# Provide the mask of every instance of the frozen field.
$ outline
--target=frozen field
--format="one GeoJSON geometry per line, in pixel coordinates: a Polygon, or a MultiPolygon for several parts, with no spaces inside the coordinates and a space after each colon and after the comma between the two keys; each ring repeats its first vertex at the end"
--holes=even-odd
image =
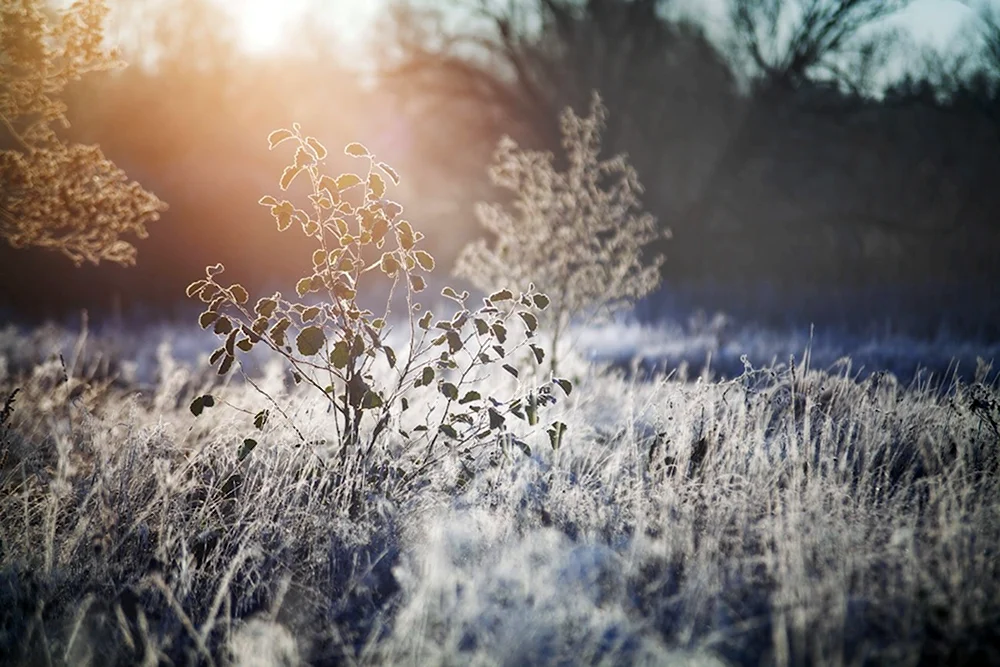
{"type": "MultiPolygon", "coordinates": [[[[443,450],[436,466],[420,467],[420,454],[395,430],[368,453],[348,452],[347,465],[330,465],[337,448],[323,400],[285,380],[279,367],[261,360],[259,384],[287,413],[255,431],[246,416],[269,405],[262,395],[199,364],[213,342],[184,328],[156,327],[128,335],[46,329],[0,335],[0,399],[19,391],[3,412],[0,444],[0,654],[31,664],[443,665],[569,665],[949,664],[997,662],[1000,631],[1000,398],[981,350],[878,341],[852,349],[842,341],[755,333],[723,340],[710,331],[621,326],[578,331],[581,354],[566,358],[564,372],[577,380],[572,395],[551,409],[569,427],[558,451],[537,427],[516,427],[530,453],[499,442],[463,455],[443,450]],[[939,377],[955,356],[966,379],[908,385],[889,375],[860,372],[892,362],[900,372],[922,361],[939,377]],[[689,367],[664,378],[603,369],[586,357],[629,362],[637,353],[689,367]],[[196,419],[188,408],[193,398],[210,391],[219,403],[196,419]],[[250,433],[258,444],[249,454],[240,445],[250,433]],[[867,361],[836,364],[847,353],[867,361]],[[799,363],[806,348],[813,354],[809,368],[799,363]],[[710,372],[698,377],[710,352],[710,372]]],[[[410,405],[410,419],[437,409],[427,401],[410,405]]],[[[483,391],[503,391],[507,377],[485,380],[483,391]]]]}

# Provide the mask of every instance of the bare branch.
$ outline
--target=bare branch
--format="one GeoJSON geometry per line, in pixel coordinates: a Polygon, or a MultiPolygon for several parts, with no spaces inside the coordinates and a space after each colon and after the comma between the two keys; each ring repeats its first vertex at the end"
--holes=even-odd
{"type": "Polygon", "coordinates": [[[878,23],[894,15],[906,7],[912,0],[729,0],[729,16],[737,48],[752,62],[760,78],[796,84],[805,80],[813,70],[824,66],[828,72],[837,70],[828,62],[842,55],[848,45],[878,23]]]}

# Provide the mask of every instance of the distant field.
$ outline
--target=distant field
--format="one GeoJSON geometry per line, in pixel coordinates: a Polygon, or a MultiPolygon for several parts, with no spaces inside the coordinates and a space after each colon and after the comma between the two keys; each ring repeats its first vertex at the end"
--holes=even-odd
{"type": "MultiPolygon", "coordinates": [[[[468,665],[663,664],[991,664],[1000,659],[1000,393],[988,363],[997,347],[941,341],[882,340],[722,327],[705,320],[653,327],[621,325],[577,331],[579,354],[567,358],[565,373],[578,381],[574,392],[551,409],[569,428],[557,452],[539,427],[516,426],[532,454],[497,441],[464,457],[444,449],[441,462],[414,476],[420,457],[396,431],[377,449],[340,468],[328,464],[334,443],[324,404],[260,358],[258,383],[288,411],[257,431],[246,419],[268,403],[236,378],[223,384],[200,360],[215,341],[192,327],[157,327],[114,335],[55,328],[0,332],[0,400],[20,390],[4,411],[0,439],[0,653],[8,664],[468,665]],[[628,370],[634,357],[688,367],[667,377],[635,376],[594,363],[603,358],[628,370]],[[196,419],[188,408],[192,399],[210,391],[219,403],[196,419]],[[910,380],[917,364],[934,374],[910,380]],[[250,435],[258,444],[247,454],[240,449],[250,435]]],[[[404,419],[418,419],[435,406],[415,402],[404,419]]],[[[497,393],[516,380],[507,376],[485,381],[497,393]]]]}

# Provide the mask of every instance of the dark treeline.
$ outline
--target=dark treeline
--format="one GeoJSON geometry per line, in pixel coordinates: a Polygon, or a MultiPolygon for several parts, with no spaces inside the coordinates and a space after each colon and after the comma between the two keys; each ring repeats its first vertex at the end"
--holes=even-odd
{"type": "MultiPolygon", "coordinates": [[[[435,240],[439,262],[447,268],[462,245],[480,233],[472,213],[475,200],[496,198],[486,179],[486,166],[499,135],[509,133],[526,146],[558,149],[557,111],[570,104],[582,112],[596,89],[611,111],[604,149],[628,153],[646,188],[644,204],[673,235],[666,247],[666,287],[712,284],[715,291],[766,286],[780,309],[782,288],[890,293],[893,289],[965,295],[967,304],[948,296],[948,305],[987,314],[997,307],[992,289],[1000,277],[1000,85],[1000,24],[986,5],[969,13],[969,25],[949,51],[939,54],[915,44],[893,22],[906,0],[726,0],[726,29],[707,35],[697,15],[683,15],[663,0],[394,1],[373,28],[373,54],[361,71],[339,54],[335,38],[307,19],[280,54],[248,58],[207,0],[143,0],[119,15],[129,70],[78,84],[70,99],[73,138],[94,143],[172,207],[140,246],[138,267],[72,269],[62,258],[34,252],[0,250],[1,305],[18,314],[60,315],[85,305],[97,310],[110,306],[116,293],[125,306],[172,309],[185,284],[215,260],[226,263],[235,278],[254,288],[291,283],[309,260],[296,236],[278,236],[255,200],[272,190],[284,156],[268,154],[264,138],[270,129],[297,121],[333,147],[359,139],[399,168],[406,186],[398,194],[412,218],[435,240]],[[29,287],[14,276],[34,275],[29,287]]],[[[922,302],[931,314],[941,303],[922,302]]]]}

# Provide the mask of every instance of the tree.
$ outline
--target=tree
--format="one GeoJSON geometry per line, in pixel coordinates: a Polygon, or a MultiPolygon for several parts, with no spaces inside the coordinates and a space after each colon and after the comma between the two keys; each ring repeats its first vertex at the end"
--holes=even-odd
{"type": "Polygon", "coordinates": [[[42,0],[16,0],[0,8],[0,82],[0,119],[8,145],[0,151],[0,235],[15,247],[35,246],[60,251],[76,263],[108,261],[128,265],[135,264],[136,249],[125,236],[147,237],[146,224],[156,220],[166,205],[129,178],[95,146],[69,145],[61,140],[55,127],[68,125],[66,105],[58,99],[66,85],[88,74],[122,66],[116,54],[102,47],[102,25],[108,9],[98,0],[81,1],[54,15],[46,14],[42,0]]]}
{"type": "Polygon", "coordinates": [[[728,0],[731,53],[735,64],[743,64],[748,81],[749,95],[740,120],[702,188],[701,194],[684,216],[700,228],[712,211],[722,184],[733,179],[759,152],[770,129],[784,125],[790,116],[803,113],[847,115],[860,108],[822,82],[845,87],[857,94],[866,94],[864,80],[873,78],[871,69],[879,59],[878,51],[893,41],[883,34],[870,34],[873,25],[898,13],[912,0],[728,0]],[[864,73],[860,81],[844,68],[845,62],[852,54],[860,58],[854,71],[864,73]]]}
{"type": "Polygon", "coordinates": [[[607,110],[595,92],[588,117],[580,118],[568,107],[560,116],[567,170],[556,170],[551,152],[523,150],[508,136],[500,141],[490,175],[494,184],[511,192],[515,200],[508,206],[482,203],[477,210],[479,220],[494,238],[492,246],[482,239],[468,246],[460,257],[455,272],[488,293],[509,284],[523,290],[537,287],[547,294],[546,303],[552,304],[538,315],[552,335],[551,370],[556,373],[560,338],[574,316],[617,312],[658,287],[663,256],[643,262],[643,250],[661,236],[651,215],[642,212],[639,197],[643,190],[636,172],[623,155],[600,160],[601,134],[606,124],[607,110]]]}
{"type": "MultiPolygon", "coordinates": [[[[419,7],[413,2],[396,1],[386,33],[392,35],[381,75],[386,87],[400,97],[400,106],[417,119],[412,125],[424,128],[423,158],[429,157],[447,173],[449,182],[481,172],[500,136],[508,134],[530,148],[557,151],[560,146],[559,112],[566,107],[582,108],[588,105],[592,91],[598,90],[610,113],[602,142],[610,152],[628,152],[632,164],[650,186],[646,207],[672,222],[685,207],[724,143],[739,104],[730,70],[722,55],[695,24],[669,17],[670,3],[662,0],[545,0],[500,2],[464,0],[451,13],[463,12],[463,21],[450,20],[444,12],[419,7]],[[464,150],[451,150],[458,143],[464,150]]],[[[486,184],[475,180],[463,188],[476,193],[472,201],[490,197],[486,184]]]]}
{"type": "Polygon", "coordinates": [[[854,88],[858,87],[857,74],[871,74],[869,66],[888,41],[885,34],[872,33],[872,27],[904,10],[913,0],[729,0],[728,10],[733,33],[731,37],[737,56],[749,61],[751,77],[757,80],[793,86],[819,78],[833,80],[854,88]],[[852,55],[861,57],[852,72],[843,66],[852,55]]]}

